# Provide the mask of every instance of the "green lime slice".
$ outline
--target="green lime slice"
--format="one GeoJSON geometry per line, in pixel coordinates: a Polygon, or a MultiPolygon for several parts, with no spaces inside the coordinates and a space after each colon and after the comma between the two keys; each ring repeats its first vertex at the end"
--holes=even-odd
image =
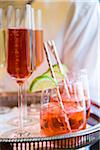
{"type": "Polygon", "coordinates": [[[45,75],[42,75],[38,77],[33,80],[29,88],[29,92],[33,92],[42,91],[47,89],[51,89],[56,87],[57,85],[57,84],[53,78],[45,75]]]}
{"type": "MultiPolygon", "coordinates": [[[[55,65],[53,65],[54,72],[60,72],[59,67],[56,63],[55,65]]],[[[68,71],[67,66],[64,64],[62,64],[63,69],[66,74],[68,71]]],[[[50,69],[49,69],[43,74],[50,72],[50,69]]]]}
{"type": "MultiPolygon", "coordinates": [[[[56,79],[60,81],[60,80],[64,79],[64,75],[60,72],[59,67],[56,63],[53,67],[53,69],[55,73],[56,79]]],[[[51,76],[51,73],[49,68],[43,75],[51,76]]],[[[63,69],[65,73],[65,75],[68,71],[66,65],[62,64],[63,69]]]]}
{"type": "MultiPolygon", "coordinates": [[[[59,67],[56,63],[53,67],[55,72],[60,72],[59,67]]],[[[66,74],[68,71],[67,66],[64,64],[62,64],[63,69],[66,74]]]]}

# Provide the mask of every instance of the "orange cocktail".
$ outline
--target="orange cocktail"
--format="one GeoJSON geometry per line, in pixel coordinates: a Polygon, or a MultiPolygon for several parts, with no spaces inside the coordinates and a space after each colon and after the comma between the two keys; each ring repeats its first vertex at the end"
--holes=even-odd
{"type": "MultiPolygon", "coordinates": [[[[61,134],[65,134],[70,132],[67,126],[67,123],[65,118],[64,113],[58,104],[58,102],[51,102],[47,104],[44,104],[44,106],[42,106],[41,111],[41,121],[40,119],[41,126],[41,130],[43,135],[49,135],[49,136],[61,134]]],[[[71,127],[72,132],[75,131],[77,131],[83,129],[85,123],[84,120],[84,110],[80,107],[75,104],[75,102],[68,102],[64,103],[64,105],[66,110],[66,114],[68,117],[69,123],[71,127]]]]}
{"type": "MultiPolygon", "coordinates": [[[[91,103],[90,105],[90,99],[89,99],[85,90],[83,90],[85,102],[86,110],[86,117],[87,121],[90,115],[90,107],[91,103]]],[[[64,101],[67,99],[66,91],[63,85],[60,87],[60,91],[63,102],[64,101]]],[[[71,97],[74,97],[75,95],[75,91],[73,87],[73,85],[71,89],[69,89],[69,90],[71,97]]],[[[70,84],[70,86],[71,86],[71,85],[70,84]]],[[[81,104],[81,101],[80,102],[81,104]]]]}
{"type": "MultiPolygon", "coordinates": [[[[67,96],[61,93],[62,101],[64,106],[64,111],[61,107],[58,101],[59,101],[58,96],[57,97],[56,93],[50,93],[53,94],[46,97],[45,95],[44,99],[45,103],[41,105],[40,120],[41,131],[42,135],[49,136],[64,134],[71,132],[73,132],[81,130],[86,127],[86,117],[85,110],[83,106],[82,102],[82,100],[80,104],[80,100],[76,99],[73,97],[72,96],[69,100],[67,97],[67,96]]],[[[61,92],[61,90],[59,91],[61,92]]]]}
{"type": "Polygon", "coordinates": [[[51,102],[47,104],[44,104],[41,108],[41,113],[40,115],[41,119],[40,117],[41,131],[42,135],[52,136],[55,135],[62,134],[70,132],[67,126],[67,123],[65,119],[64,113],[58,104],[58,102],[51,102]]]}

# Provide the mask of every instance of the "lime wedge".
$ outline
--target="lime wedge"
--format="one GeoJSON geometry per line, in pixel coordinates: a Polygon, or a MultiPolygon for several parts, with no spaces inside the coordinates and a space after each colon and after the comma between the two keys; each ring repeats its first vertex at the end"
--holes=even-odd
{"type": "Polygon", "coordinates": [[[42,75],[38,77],[33,80],[29,88],[29,92],[43,91],[43,90],[55,88],[57,85],[57,84],[53,78],[45,75],[42,75]]]}
{"type": "MultiPolygon", "coordinates": [[[[59,81],[64,79],[64,75],[59,72],[55,72],[56,79],[59,81]]],[[[44,73],[43,76],[45,76],[45,75],[49,77],[51,77],[51,72],[46,72],[48,73],[44,73]]]]}
{"type": "MultiPolygon", "coordinates": [[[[56,63],[53,67],[55,72],[60,72],[59,67],[56,63]]],[[[63,69],[66,74],[68,71],[67,66],[64,64],[62,64],[63,69]]]]}
{"type": "MultiPolygon", "coordinates": [[[[56,79],[60,81],[60,80],[64,79],[64,75],[60,72],[59,67],[57,64],[53,66],[53,68],[55,73],[56,79]]],[[[50,76],[51,76],[51,73],[49,68],[43,75],[50,76]]],[[[66,65],[62,64],[63,69],[65,73],[65,75],[68,71],[66,65]]]]}
{"type": "MultiPolygon", "coordinates": [[[[55,65],[53,65],[54,72],[60,72],[59,67],[56,63],[55,65]]],[[[62,64],[63,69],[66,74],[68,71],[67,66],[64,64],[62,64]]],[[[50,72],[50,69],[49,69],[44,73],[50,72]]]]}

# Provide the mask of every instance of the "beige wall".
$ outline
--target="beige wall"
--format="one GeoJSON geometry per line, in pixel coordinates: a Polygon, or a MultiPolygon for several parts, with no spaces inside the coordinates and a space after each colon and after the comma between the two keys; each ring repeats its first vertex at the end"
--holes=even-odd
{"type": "Polygon", "coordinates": [[[31,0],[0,0],[0,7],[6,7],[10,4],[17,5],[15,6],[20,6],[30,1],[31,0]]]}
{"type": "Polygon", "coordinates": [[[66,20],[66,17],[68,9],[70,5],[68,2],[68,0],[60,1],[62,0],[57,1],[59,0],[55,1],[57,0],[53,1],[55,0],[50,1],[48,0],[46,2],[42,2],[38,0],[39,1],[34,1],[36,2],[32,3],[32,7],[36,9],[40,9],[38,8],[42,9],[43,15],[43,21],[44,33],[45,39],[53,39],[58,35],[56,34],[60,31],[66,20]]]}
{"type": "MultiPolygon", "coordinates": [[[[36,0],[32,3],[32,7],[36,9],[41,9],[43,14],[43,24],[44,34],[44,38],[45,40],[50,39],[55,39],[55,38],[60,30],[62,29],[66,21],[66,18],[68,18],[70,15],[69,13],[68,17],[67,16],[69,8],[71,4],[70,5],[69,0],[36,0]]],[[[25,3],[31,0],[0,0],[0,7],[8,7],[7,6],[7,5],[13,2],[15,3],[16,7],[22,7],[23,3],[25,3]]],[[[5,8],[4,12],[4,16],[6,16],[6,8],[5,8]]],[[[5,18],[4,21],[5,23],[5,18]]]]}

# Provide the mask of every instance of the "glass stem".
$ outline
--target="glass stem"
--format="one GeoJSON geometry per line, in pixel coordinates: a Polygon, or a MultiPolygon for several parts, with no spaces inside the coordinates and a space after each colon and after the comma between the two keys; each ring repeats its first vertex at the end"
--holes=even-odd
{"type": "Polygon", "coordinates": [[[23,84],[19,84],[18,97],[18,102],[19,116],[19,130],[21,130],[22,132],[23,128],[23,106],[24,102],[23,95],[23,84]]]}
{"type": "MultiPolygon", "coordinates": [[[[24,88],[23,92],[24,92],[23,96],[24,100],[23,105],[23,112],[24,116],[23,117],[26,122],[27,120],[27,101],[26,88],[26,84],[24,84],[24,88]]],[[[26,82],[27,84],[27,81],[26,82]]]]}

